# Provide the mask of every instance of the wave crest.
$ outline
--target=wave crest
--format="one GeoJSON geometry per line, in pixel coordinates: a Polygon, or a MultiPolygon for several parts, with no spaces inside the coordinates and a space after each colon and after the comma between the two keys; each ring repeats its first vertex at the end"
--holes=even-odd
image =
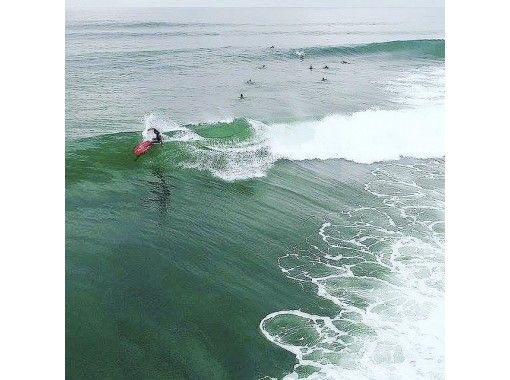
{"type": "Polygon", "coordinates": [[[422,40],[402,40],[374,43],[364,44],[349,46],[337,46],[313,47],[302,49],[305,55],[312,57],[335,56],[353,56],[375,54],[395,54],[406,55],[415,57],[445,59],[445,41],[442,39],[424,39],[422,40]]]}
{"type": "Polygon", "coordinates": [[[355,113],[351,115],[334,114],[317,121],[313,121],[291,124],[276,124],[269,126],[270,132],[267,137],[272,154],[279,158],[294,160],[342,158],[356,162],[365,163],[398,159],[402,156],[406,156],[420,158],[439,157],[444,154],[443,140],[443,122],[444,109],[443,105],[438,105],[406,110],[369,110],[355,113]]]}

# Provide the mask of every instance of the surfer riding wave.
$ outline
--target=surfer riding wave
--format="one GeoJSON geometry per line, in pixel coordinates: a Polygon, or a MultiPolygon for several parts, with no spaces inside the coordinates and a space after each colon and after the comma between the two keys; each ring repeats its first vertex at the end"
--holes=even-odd
{"type": "Polygon", "coordinates": [[[162,135],[158,129],[152,127],[143,132],[144,140],[140,143],[133,149],[133,153],[135,154],[137,158],[149,151],[152,146],[157,143],[163,145],[163,139],[162,135]]]}
{"type": "Polygon", "coordinates": [[[150,136],[149,141],[151,141],[153,143],[158,143],[163,144],[163,140],[160,131],[155,128],[151,127],[152,128],[147,129],[147,136],[150,136]]]}

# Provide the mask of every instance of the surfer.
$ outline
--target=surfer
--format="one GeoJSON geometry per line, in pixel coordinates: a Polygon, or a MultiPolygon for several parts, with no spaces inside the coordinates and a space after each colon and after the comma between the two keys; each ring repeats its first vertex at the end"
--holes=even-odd
{"type": "Polygon", "coordinates": [[[239,99],[241,100],[245,99],[245,98],[241,92],[239,99]]]}
{"type": "Polygon", "coordinates": [[[273,45],[269,47],[271,48],[269,49],[274,49],[276,47],[273,45]]]}
{"type": "Polygon", "coordinates": [[[327,80],[324,76],[321,81],[323,82],[327,81],[327,80]]]}
{"type": "Polygon", "coordinates": [[[161,134],[156,128],[149,128],[148,131],[152,131],[154,133],[154,137],[151,140],[152,143],[158,143],[163,144],[163,142],[161,134]]]}
{"type": "Polygon", "coordinates": [[[254,84],[254,82],[250,79],[245,83],[248,84],[254,84]]]}
{"type": "Polygon", "coordinates": [[[146,132],[144,132],[144,140],[134,147],[133,152],[136,156],[135,161],[142,155],[148,152],[154,144],[158,143],[163,145],[163,140],[160,131],[155,128],[151,127],[152,128],[148,128],[146,132]]]}
{"type": "Polygon", "coordinates": [[[330,68],[326,65],[322,68],[324,69],[328,69],[330,68]]]}
{"type": "Polygon", "coordinates": [[[350,63],[344,60],[342,60],[341,63],[344,64],[350,64],[350,63]]]}
{"type": "Polygon", "coordinates": [[[311,71],[313,68],[313,66],[311,64],[309,68],[311,71]]]}

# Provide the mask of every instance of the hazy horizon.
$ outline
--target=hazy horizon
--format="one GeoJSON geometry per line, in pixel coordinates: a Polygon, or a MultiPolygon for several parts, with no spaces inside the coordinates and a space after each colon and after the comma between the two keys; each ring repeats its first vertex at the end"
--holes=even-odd
{"type": "Polygon", "coordinates": [[[379,1],[369,0],[363,0],[359,1],[349,0],[340,1],[336,0],[322,0],[314,2],[309,0],[281,0],[276,7],[272,1],[262,0],[242,0],[238,1],[228,0],[219,0],[212,4],[199,0],[186,0],[182,1],[172,0],[146,0],[142,6],[138,1],[128,0],[111,0],[106,2],[99,0],[66,0],[66,9],[95,8],[170,8],[223,8],[369,8],[367,7],[379,8],[444,8],[444,0],[416,0],[412,1],[400,0],[383,0],[379,1]]]}

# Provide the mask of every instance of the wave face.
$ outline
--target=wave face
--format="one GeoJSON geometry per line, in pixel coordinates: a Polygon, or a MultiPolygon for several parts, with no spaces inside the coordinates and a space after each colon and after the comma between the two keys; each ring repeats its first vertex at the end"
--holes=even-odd
{"type": "Polygon", "coordinates": [[[445,59],[445,42],[442,38],[437,40],[404,40],[365,44],[349,46],[317,47],[302,49],[303,53],[308,56],[313,57],[340,56],[359,56],[377,54],[393,54],[402,55],[419,58],[426,58],[445,59]]]}
{"type": "Polygon", "coordinates": [[[279,266],[285,276],[315,290],[318,296],[327,300],[338,308],[334,315],[313,314],[297,310],[284,310],[269,314],[260,323],[260,330],[270,341],[295,355],[298,362],[288,379],[439,379],[443,379],[444,249],[444,163],[440,160],[416,164],[383,164],[373,171],[373,178],[365,184],[365,191],[374,197],[376,204],[347,208],[334,217],[327,218],[317,232],[317,236],[307,239],[308,248],[292,250],[279,259],[279,266]]]}

